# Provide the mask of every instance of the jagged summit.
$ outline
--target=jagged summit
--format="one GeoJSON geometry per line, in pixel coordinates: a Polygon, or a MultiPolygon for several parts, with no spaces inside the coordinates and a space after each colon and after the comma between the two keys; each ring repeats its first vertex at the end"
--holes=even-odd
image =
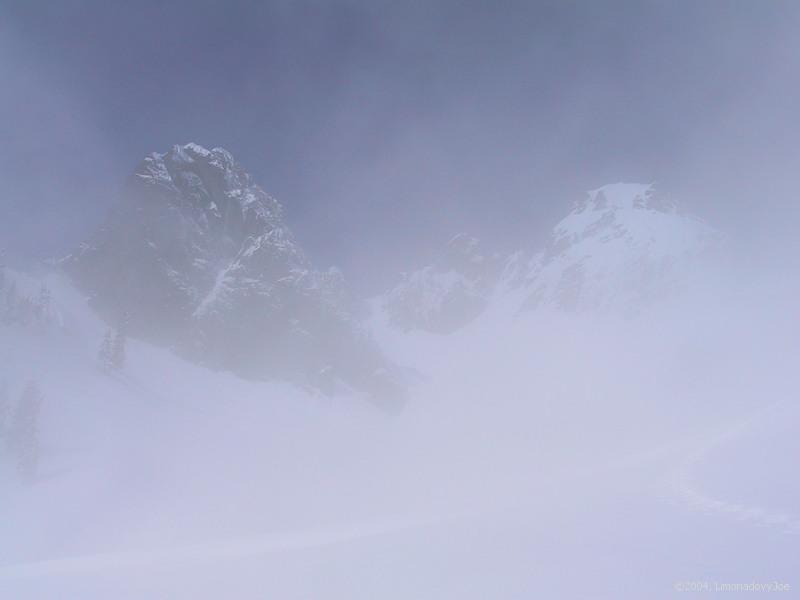
{"type": "Polygon", "coordinates": [[[237,236],[263,233],[265,228],[283,227],[283,211],[279,202],[267,194],[253,181],[251,177],[234,159],[231,153],[222,148],[207,149],[195,143],[176,145],[167,153],[152,153],[143,160],[132,176],[131,185],[152,186],[162,193],[161,198],[173,203],[184,203],[183,209],[192,208],[199,225],[210,229],[221,228],[228,235],[237,236]]]}
{"type": "Polygon", "coordinates": [[[175,347],[205,363],[255,377],[278,377],[310,381],[324,371],[328,389],[337,378],[354,387],[369,387],[372,373],[387,366],[352,315],[351,303],[339,270],[315,270],[284,221],[280,204],[261,189],[228,151],[218,148],[208,150],[196,144],[175,145],[169,152],[148,154],[127,181],[120,204],[102,229],[63,263],[81,287],[90,294],[95,307],[112,320],[127,312],[132,333],[175,347]]]}

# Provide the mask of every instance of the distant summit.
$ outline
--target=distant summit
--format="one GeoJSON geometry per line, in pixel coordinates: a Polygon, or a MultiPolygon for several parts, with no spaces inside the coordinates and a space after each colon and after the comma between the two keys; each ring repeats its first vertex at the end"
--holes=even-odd
{"type": "Polygon", "coordinates": [[[341,385],[371,391],[388,388],[385,362],[352,315],[352,305],[339,270],[315,270],[283,220],[281,205],[261,189],[226,149],[208,149],[192,143],[174,146],[169,152],[149,154],[126,182],[121,203],[101,229],[62,263],[82,288],[91,295],[92,304],[110,320],[127,314],[131,333],[171,346],[210,366],[232,370],[246,376],[287,378],[332,390],[341,385]]]}
{"type": "Polygon", "coordinates": [[[526,262],[521,261],[509,272],[527,292],[525,307],[549,306],[561,309],[578,311],[594,309],[629,312],[641,309],[678,292],[687,282],[692,265],[721,241],[721,234],[696,217],[680,212],[676,204],[658,194],[652,185],[619,183],[593,190],[555,227],[545,248],[526,262]]]}
{"type": "Polygon", "coordinates": [[[451,239],[433,264],[404,276],[403,280],[382,299],[382,308],[386,311],[391,323],[402,330],[421,329],[437,333],[449,333],[459,328],[480,314],[484,309],[503,269],[504,259],[499,254],[487,255],[483,252],[477,239],[462,233],[451,239]]]}
{"type": "Polygon", "coordinates": [[[618,183],[590,191],[553,230],[544,248],[536,253],[520,252],[503,257],[480,250],[476,239],[458,235],[432,264],[405,276],[402,282],[377,300],[378,310],[383,311],[389,323],[403,330],[416,329],[445,334],[459,328],[478,316],[492,303],[501,299],[522,310],[548,307],[565,311],[597,310],[630,313],[635,312],[674,294],[687,285],[692,265],[719,244],[722,235],[696,217],[682,213],[675,203],[659,195],[651,185],[618,183]]]}

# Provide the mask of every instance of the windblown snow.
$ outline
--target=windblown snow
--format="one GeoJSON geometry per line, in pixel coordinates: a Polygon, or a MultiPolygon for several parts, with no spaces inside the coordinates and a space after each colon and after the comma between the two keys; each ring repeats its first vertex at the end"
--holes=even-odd
{"type": "Polygon", "coordinates": [[[130,286],[120,275],[113,289],[96,287],[99,272],[110,277],[120,249],[102,235],[62,263],[22,270],[3,266],[0,293],[0,590],[10,598],[151,599],[284,598],[363,599],[608,598],[672,598],[676,581],[781,581],[794,572],[800,550],[798,492],[791,459],[798,452],[795,358],[800,350],[793,287],[718,262],[724,236],[663,197],[651,185],[615,184],[591,191],[554,228],[544,248],[502,256],[466,234],[454,237],[433,260],[369,303],[372,312],[364,323],[350,310],[340,271],[312,268],[292,239],[276,208],[224,151],[188,144],[147,158],[134,176],[147,190],[132,206],[156,211],[118,230],[147,261],[122,263],[176,301],[174,314],[189,323],[214,317],[215,349],[226,357],[272,349],[270,360],[313,354],[313,359],[255,376],[168,343],[143,324],[140,330],[116,319],[130,286]],[[253,321],[237,319],[243,307],[274,316],[275,330],[258,329],[264,346],[248,345],[253,321]],[[33,382],[42,400],[34,429],[22,428],[19,406],[33,382]],[[400,380],[405,391],[403,406],[376,401],[382,385],[400,380]],[[349,335],[364,336],[366,346],[332,343],[349,335]],[[181,233],[177,239],[155,227],[164,218],[181,233]],[[123,347],[121,363],[108,359],[108,344],[123,347]],[[289,341],[307,341],[296,354],[280,352],[289,341]],[[314,375],[293,376],[298,364],[314,375]],[[226,337],[231,328],[243,328],[242,336],[226,337]]]}

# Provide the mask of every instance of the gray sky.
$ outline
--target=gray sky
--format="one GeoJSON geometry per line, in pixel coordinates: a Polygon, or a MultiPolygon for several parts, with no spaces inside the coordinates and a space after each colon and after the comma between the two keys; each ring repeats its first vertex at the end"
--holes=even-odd
{"type": "Polygon", "coordinates": [[[319,264],[340,263],[351,280],[392,281],[395,271],[422,259],[454,233],[466,229],[503,248],[536,243],[582,191],[620,180],[653,181],[710,220],[742,237],[767,227],[789,231],[798,213],[793,196],[796,187],[800,57],[797,2],[567,2],[407,2],[61,1],[0,1],[0,204],[0,244],[17,253],[44,255],[62,252],[88,234],[114,202],[117,187],[145,154],[189,141],[228,148],[268,192],[280,199],[297,234],[319,264]]]}

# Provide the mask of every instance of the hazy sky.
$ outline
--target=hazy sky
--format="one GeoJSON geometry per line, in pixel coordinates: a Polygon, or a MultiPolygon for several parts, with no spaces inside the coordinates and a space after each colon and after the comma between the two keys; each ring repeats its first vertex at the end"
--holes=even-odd
{"type": "Polygon", "coordinates": [[[495,2],[446,1],[402,2],[67,1],[0,0],[0,204],[0,244],[18,253],[53,254],[68,248],[94,227],[114,201],[116,189],[145,154],[189,141],[228,148],[283,205],[299,238],[321,264],[342,263],[349,278],[393,278],[394,270],[420,259],[459,230],[469,230],[503,247],[535,242],[584,190],[619,180],[650,181],[683,198],[690,208],[732,232],[776,225],[791,230],[791,219],[773,217],[776,209],[795,208],[800,63],[799,4],[792,2],[711,1],[661,2],[495,2]]]}

